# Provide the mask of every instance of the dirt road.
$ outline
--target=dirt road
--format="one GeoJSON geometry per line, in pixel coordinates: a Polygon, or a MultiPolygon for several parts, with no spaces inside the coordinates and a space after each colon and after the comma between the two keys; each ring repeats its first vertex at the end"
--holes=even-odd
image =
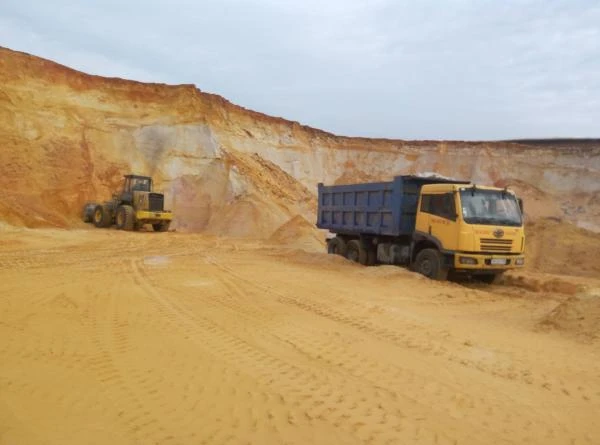
{"type": "Polygon", "coordinates": [[[434,283],[397,267],[364,268],[327,255],[195,235],[141,233],[95,230],[21,230],[0,232],[0,444],[364,444],[592,444],[600,442],[600,350],[593,330],[577,331],[562,323],[563,312],[571,314],[574,306],[563,306],[584,292],[592,302],[599,282],[530,274],[512,280],[510,286],[484,288],[448,283],[434,283]]]}

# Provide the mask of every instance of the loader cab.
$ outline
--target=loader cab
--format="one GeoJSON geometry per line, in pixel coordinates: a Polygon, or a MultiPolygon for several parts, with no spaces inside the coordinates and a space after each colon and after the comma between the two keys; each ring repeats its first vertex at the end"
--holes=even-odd
{"type": "Polygon", "coordinates": [[[125,180],[123,185],[123,189],[121,193],[120,199],[121,203],[126,204],[133,205],[133,192],[137,191],[146,192],[152,192],[152,179],[146,176],[132,175],[124,175],[125,180]]]}
{"type": "Polygon", "coordinates": [[[126,175],[124,184],[123,193],[130,193],[134,191],[141,191],[152,192],[152,179],[149,177],[133,175],[126,175]]]}

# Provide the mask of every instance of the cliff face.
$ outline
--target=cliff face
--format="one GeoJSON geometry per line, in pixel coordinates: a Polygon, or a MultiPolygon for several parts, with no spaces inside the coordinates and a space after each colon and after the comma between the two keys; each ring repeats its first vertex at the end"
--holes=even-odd
{"type": "Polygon", "coordinates": [[[13,225],[73,227],[79,224],[79,214],[84,201],[105,199],[118,187],[123,173],[151,174],[166,195],[166,205],[176,212],[175,227],[179,230],[268,238],[297,215],[314,222],[316,184],[392,178],[396,174],[432,172],[482,183],[511,186],[525,198],[528,217],[554,216],[600,231],[600,143],[534,144],[511,142],[479,142],[399,141],[340,137],[278,118],[271,117],[235,106],[218,96],[204,93],[189,85],[169,86],[90,76],[26,54],[0,49],[0,181],[4,196],[0,202],[0,218],[13,225]]]}

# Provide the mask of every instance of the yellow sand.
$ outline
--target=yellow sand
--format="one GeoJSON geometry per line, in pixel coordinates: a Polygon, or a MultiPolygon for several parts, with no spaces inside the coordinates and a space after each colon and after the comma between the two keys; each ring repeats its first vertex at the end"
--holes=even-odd
{"type": "Polygon", "coordinates": [[[598,341],[593,332],[581,337],[556,320],[563,306],[583,292],[589,305],[600,283],[591,279],[525,274],[513,278],[510,285],[488,287],[433,282],[396,267],[365,268],[325,254],[193,235],[125,232],[92,229],[76,231],[46,230],[3,230],[0,240],[0,444],[357,444],[542,444],[599,443],[600,369],[598,341]],[[549,279],[568,284],[544,288],[525,285],[549,279]]]}

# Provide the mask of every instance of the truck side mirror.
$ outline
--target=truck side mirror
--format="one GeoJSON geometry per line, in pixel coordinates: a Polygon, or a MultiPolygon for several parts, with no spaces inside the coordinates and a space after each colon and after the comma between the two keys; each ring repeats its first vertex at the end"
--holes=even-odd
{"type": "Polygon", "coordinates": [[[522,215],[523,213],[524,215],[524,211],[523,200],[520,198],[518,198],[518,204],[522,215]]]}

